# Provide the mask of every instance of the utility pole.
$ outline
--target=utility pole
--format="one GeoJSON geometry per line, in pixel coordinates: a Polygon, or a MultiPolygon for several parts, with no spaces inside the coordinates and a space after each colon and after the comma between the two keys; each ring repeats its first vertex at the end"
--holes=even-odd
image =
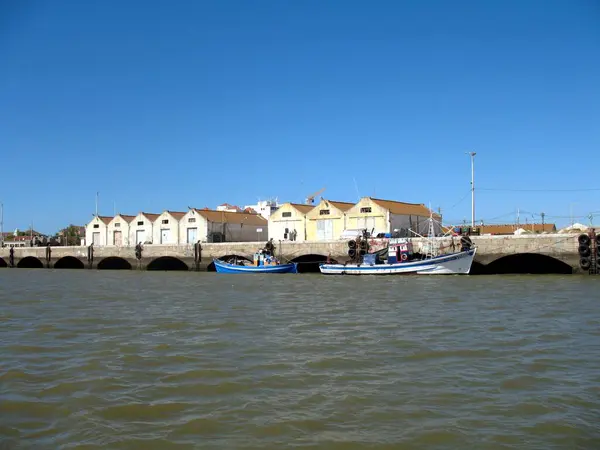
{"type": "Polygon", "coordinates": [[[442,208],[440,207],[438,207],[438,213],[440,217],[440,226],[444,225],[443,224],[442,213],[442,208]]]}
{"type": "Polygon", "coordinates": [[[99,193],[97,190],[96,196],[95,209],[95,214],[97,218],[98,216],[98,199],[99,193]]]}
{"type": "Polygon", "coordinates": [[[574,224],[573,209],[573,205],[575,204],[571,203],[570,206],[570,212],[571,222],[571,226],[575,225],[574,224]]]}
{"type": "Polygon", "coordinates": [[[4,247],[4,241],[3,222],[3,203],[0,203],[0,247],[4,247]]]}
{"type": "Polygon", "coordinates": [[[472,199],[471,212],[471,227],[474,227],[475,223],[475,196],[474,173],[474,158],[476,154],[476,152],[466,152],[466,154],[469,154],[471,159],[471,195],[472,199]]]}
{"type": "Polygon", "coordinates": [[[542,227],[542,231],[545,231],[544,226],[545,222],[544,221],[545,217],[545,213],[543,212],[541,213],[542,227]]]}

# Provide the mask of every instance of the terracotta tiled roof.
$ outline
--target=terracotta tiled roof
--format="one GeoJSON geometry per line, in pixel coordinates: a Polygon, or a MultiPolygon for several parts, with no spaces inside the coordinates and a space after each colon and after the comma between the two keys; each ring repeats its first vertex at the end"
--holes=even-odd
{"type": "Polygon", "coordinates": [[[257,214],[238,212],[220,211],[204,209],[195,209],[195,211],[209,221],[217,223],[234,223],[238,224],[242,223],[252,225],[267,226],[268,222],[265,218],[257,214]]]}
{"type": "Polygon", "coordinates": [[[107,225],[113,218],[114,217],[104,216],[98,216],[98,217],[103,223],[107,225]]]}
{"type": "Polygon", "coordinates": [[[146,218],[153,222],[161,215],[159,214],[142,212],[140,214],[144,215],[146,218]]]}
{"type": "Polygon", "coordinates": [[[304,214],[308,213],[311,210],[316,206],[312,205],[300,204],[293,203],[289,203],[290,205],[304,214]]]}
{"type": "MultiPolygon", "coordinates": [[[[392,214],[407,215],[412,215],[426,217],[430,217],[430,210],[423,204],[418,204],[401,202],[389,200],[370,198],[373,202],[382,207],[389,210],[392,214]]],[[[439,220],[439,215],[434,213],[433,216],[435,219],[439,220]]]]}
{"type": "Polygon", "coordinates": [[[355,205],[354,203],[346,202],[335,201],[325,200],[329,203],[335,207],[342,211],[346,211],[351,208],[355,205]]]}
{"type": "MultiPolygon", "coordinates": [[[[542,224],[536,223],[538,224],[501,224],[479,225],[475,225],[475,228],[480,230],[480,234],[505,235],[512,235],[516,230],[521,229],[527,231],[536,233],[547,232],[555,232],[556,228],[555,224],[549,223],[542,224]]],[[[450,232],[456,227],[443,227],[443,232],[450,232]]]]}
{"type": "Polygon", "coordinates": [[[113,220],[117,218],[121,218],[128,223],[129,223],[137,216],[121,214],[116,214],[118,215],[110,219],[113,220]]]}
{"type": "Polygon", "coordinates": [[[178,220],[179,220],[187,213],[183,212],[167,211],[169,214],[178,220]]]}
{"type": "Polygon", "coordinates": [[[556,231],[556,226],[553,224],[546,223],[544,224],[518,224],[520,225],[512,224],[490,225],[477,226],[480,230],[480,234],[514,234],[515,231],[521,228],[526,231],[539,232],[549,232],[556,231]]]}

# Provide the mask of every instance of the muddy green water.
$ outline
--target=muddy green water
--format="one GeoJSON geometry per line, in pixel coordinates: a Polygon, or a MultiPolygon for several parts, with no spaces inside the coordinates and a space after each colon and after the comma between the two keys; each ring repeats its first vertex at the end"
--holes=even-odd
{"type": "Polygon", "coordinates": [[[600,449],[600,278],[571,276],[481,276],[352,278],[312,275],[247,276],[203,273],[117,272],[1,269],[0,278],[0,449],[279,449],[287,447],[345,449],[600,449]]]}

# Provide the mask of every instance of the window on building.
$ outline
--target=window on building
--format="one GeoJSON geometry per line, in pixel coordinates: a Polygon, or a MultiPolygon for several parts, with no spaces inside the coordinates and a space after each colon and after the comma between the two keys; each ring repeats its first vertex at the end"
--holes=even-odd
{"type": "Polygon", "coordinates": [[[99,224],[95,224],[94,223],[93,228],[99,228],[99,224]]]}
{"type": "Polygon", "coordinates": [[[194,218],[188,218],[188,222],[191,223],[196,222],[196,219],[194,218]]]}
{"type": "Polygon", "coordinates": [[[162,224],[168,224],[169,222],[169,220],[167,219],[163,219],[162,222],[162,224]]]}
{"type": "Polygon", "coordinates": [[[120,227],[120,223],[115,223],[114,226],[116,227],[120,227]]]}
{"type": "Polygon", "coordinates": [[[360,210],[361,213],[371,213],[372,211],[371,207],[362,207],[360,210]]]}
{"type": "Polygon", "coordinates": [[[144,224],[144,222],[142,221],[138,221],[137,224],[139,226],[143,226],[144,224]]]}
{"type": "Polygon", "coordinates": [[[330,214],[330,210],[328,209],[322,209],[324,210],[320,210],[320,215],[328,215],[330,214]]]}
{"type": "Polygon", "coordinates": [[[291,212],[283,212],[282,215],[282,217],[291,217],[292,213],[291,215],[291,212]]]}

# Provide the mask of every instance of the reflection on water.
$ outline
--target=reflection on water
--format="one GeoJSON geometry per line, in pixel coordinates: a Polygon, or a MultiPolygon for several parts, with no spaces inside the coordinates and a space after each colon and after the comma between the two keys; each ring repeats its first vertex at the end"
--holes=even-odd
{"type": "Polygon", "coordinates": [[[293,444],[325,449],[382,448],[472,449],[537,448],[600,449],[600,298],[598,281],[591,277],[556,276],[436,277],[326,277],[318,275],[247,276],[200,273],[120,272],[5,269],[0,271],[0,338],[3,345],[0,372],[0,437],[18,442],[21,448],[159,448],[280,448],[293,444]]]}

